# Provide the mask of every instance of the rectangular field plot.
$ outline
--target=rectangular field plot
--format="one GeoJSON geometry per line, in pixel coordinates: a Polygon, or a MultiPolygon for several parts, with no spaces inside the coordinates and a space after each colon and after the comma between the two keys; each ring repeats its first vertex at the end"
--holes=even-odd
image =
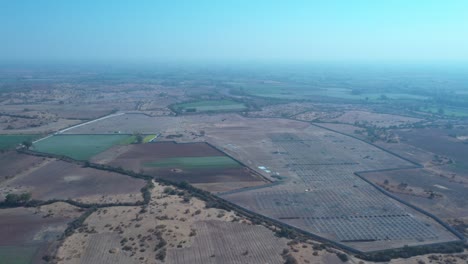
{"type": "Polygon", "coordinates": [[[118,167],[122,167],[136,171],[142,171],[149,175],[178,182],[185,181],[195,184],[202,184],[197,187],[210,191],[223,191],[230,190],[234,188],[256,186],[265,183],[263,178],[221,152],[207,144],[203,143],[183,143],[179,144],[171,142],[160,142],[156,143],[140,144],[118,149],[113,148],[95,157],[94,162],[103,163],[118,167]],[[115,153],[121,153],[116,156],[115,153]]]}
{"type": "Polygon", "coordinates": [[[52,161],[44,162],[20,176],[14,178],[5,183],[0,183],[0,190],[13,193],[30,191],[33,199],[43,200],[58,199],[68,199],[79,200],[83,202],[123,202],[121,201],[135,202],[142,199],[140,190],[146,183],[142,180],[133,178],[120,174],[112,172],[83,167],[79,165],[57,160],[52,161]]]}
{"type": "Polygon", "coordinates": [[[168,158],[153,162],[149,162],[144,164],[144,165],[149,167],[168,168],[197,169],[195,168],[232,168],[239,167],[240,164],[228,157],[222,156],[208,156],[204,157],[186,157],[168,158]]]}
{"type": "Polygon", "coordinates": [[[13,148],[19,144],[25,141],[30,141],[37,137],[39,135],[0,135],[0,150],[12,149],[13,148]]]}
{"type": "Polygon", "coordinates": [[[67,156],[79,160],[87,160],[93,156],[108,149],[113,146],[119,144],[129,144],[135,141],[134,136],[130,135],[116,134],[118,135],[55,135],[39,141],[33,144],[33,149],[36,151],[59,155],[67,156]]]}
{"type": "Polygon", "coordinates": [[[246,106],[245,104],[230,100],[204,100],[202,101],[190,102],[186,103],[182,103],[174,105],[173,107],[176,111],[183,112],[205,112],[228,111],[240,111],[248,108],[246,106]]]}

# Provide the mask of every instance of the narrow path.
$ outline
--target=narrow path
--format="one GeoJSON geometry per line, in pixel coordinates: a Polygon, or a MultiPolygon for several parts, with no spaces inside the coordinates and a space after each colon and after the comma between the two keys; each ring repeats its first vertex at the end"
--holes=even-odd
{"type": "Polygon", "coordinates": [[[37,142],[41,141],[58,134],[61,134],[67,131],[75,128],[93,123],[99,121],[113,117],[119,116],[125,114],[125,112],[123,112],[121,113],[113,114],[109,115],[93,120],[83,123],[75,125],[71,127],[66,128],[58,131],[45,137],[39,139],[35,141],[33,141],[33,143],[37,143],[37,142]]]}

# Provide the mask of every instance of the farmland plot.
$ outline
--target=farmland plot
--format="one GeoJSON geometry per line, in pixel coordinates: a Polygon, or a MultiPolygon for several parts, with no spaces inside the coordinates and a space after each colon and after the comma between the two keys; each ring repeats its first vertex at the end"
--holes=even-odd
{"type": "Polygon", "coordinates": [[[214,100],[212,101],[208,100],[200,101],[184,103],[177,104],[173,106],[177,111],[184,112],[206,112],[227,111],[238,111],[243,110],[248,108],[242,103],[237,102],[230,100],[214,100]]]}
{"type": "Polygon", "coordinates": [[[31,155],[20,154],[15,151],[9,151],[11,152],[0,153],[0,183],[5,180],[10,179],[21,173],[26,173],[26,172],[43,163],[47,162],[45,158],[36,157],[31,155]]]}
{"type": "MultiPolygon", "coordinates": [[[[186,181],[206,190],[213,191],[226,191],[235,188],[239,188],[264,184],[265,182],[260,176],[246,168],[236,161],[226,156],[221,152],[205,143],[190,143],[178,144],[171,142],[160,142],[138,145],[134,145],[126,149],[111,161],[105,160],[105,163],[114,166],[127,168],[136,171],[143,171],[150,175],[174,181],[186,181]]],[[[106,153],[98,156],[104,157],[106,153]]]]}
{"type": "Polygon", "coordinates": [[[347,111],[338,117],[330,119],[321,119],[322,121],[331,122],[336,122],[350,124],[360,123],[364,123],[372,126],[383,127],[397,126],[402,125],[406,125],[414,123],[421,121],[421,119],[403,116],[388,114],[377,113],[362,111],[347,111]]]}
{"type": "Polygon", "coordinates": [[[88,202],[112,202],[125,201],[130,202],[142,199],[140,190],[146,182],[116,173],[81,167],[77,165],[61,161],[52,161],[43,166],[7,181],[0,185],[1,193],[30,191],[34,199],[44,200],[55,199],[73,199],[88,202]]]}
{"type": "Polygon", "coordinates": [[[108,149],[114,145],[121,144],[130,144],[135,140],[133,136],[118,134],[116,135],[56,135],[34,143],[33,148],[36,151],[66,156],[79,160],[86,160],[99,153],[108,149]]]}

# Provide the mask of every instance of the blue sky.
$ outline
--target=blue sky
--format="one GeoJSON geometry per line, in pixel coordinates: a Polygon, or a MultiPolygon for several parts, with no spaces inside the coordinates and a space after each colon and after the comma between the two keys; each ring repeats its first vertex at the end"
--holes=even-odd
{"type": "Polygon", "coordinates": [[[117,0],[86,1],[58,0],[0,0],[0,61],[155,61],[164,60],[187,61],[337,61],[408,61],[415,62],[438,61],[451,61],[468,62],[468,1],[464,0],[309,0],[300,1],[247,0],[184,0],[121,1],[117,0]]]}

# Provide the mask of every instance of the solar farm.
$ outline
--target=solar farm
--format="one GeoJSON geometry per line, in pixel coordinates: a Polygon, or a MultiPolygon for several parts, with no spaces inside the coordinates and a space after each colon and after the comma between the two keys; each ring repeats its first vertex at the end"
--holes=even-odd
{"type": "MultiPolygon", "coordinates": [[[[273,162],[280,162],[283,167],[288,169],[290,178],[283,184],[262,188],[257,188],[243,192],[227,193],[221,196],[250,210],[309,232],[363,251],[381,250],[389,247],[401,247],[405,245],[414,245],[456,240],[456,237],[430,218],[392,199],[353,173],[353,172],[391,168],[383,166],[384,163],[391,164],[396,168],[408,167],[412,164],[371,146],[367,146],[358,140],[349,139],[345,146],[343,136],[326,132],[322,136],[300,138],[292,134],[277,134],[270,137],[280,156],[273,162]]],[[[313,128],[321,132],[319,128],[313,128]]]]}

